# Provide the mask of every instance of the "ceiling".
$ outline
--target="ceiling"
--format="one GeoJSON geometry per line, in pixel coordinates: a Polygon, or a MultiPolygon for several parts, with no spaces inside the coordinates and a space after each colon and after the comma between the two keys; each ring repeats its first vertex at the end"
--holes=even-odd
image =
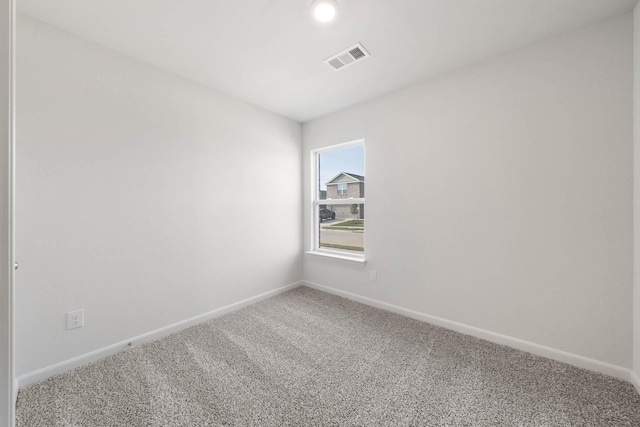
{"type": "Polygon", "coordinates": [[[400,89],[460,67],[500,54],[535,41],[631,10],[638,0],[338,0],[340,7],[338,19],[327,26],[312,22],[309,13],[309,0],[18,0],[18,10],[35,18],[209,87],[293,119],[303,122],[400,89]],[[330,69],[322,60],[351,46],[359,41],[372,56],[340,71],[330,69]]]}

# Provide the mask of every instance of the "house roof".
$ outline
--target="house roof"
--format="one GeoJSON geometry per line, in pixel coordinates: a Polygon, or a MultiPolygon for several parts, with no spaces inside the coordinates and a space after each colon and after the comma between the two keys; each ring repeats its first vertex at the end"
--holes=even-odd
{"type": "Polygon", "coordinates": [[[334,181],[340,177],[340,176],[345,175],[352,178],[356,181],[360,182],[364,182],[365,181],[365,177],[357,174],[345,172],[340,172],[340,173],[327,182],[326,185],[336,184],[332,182],[334,181]]]}

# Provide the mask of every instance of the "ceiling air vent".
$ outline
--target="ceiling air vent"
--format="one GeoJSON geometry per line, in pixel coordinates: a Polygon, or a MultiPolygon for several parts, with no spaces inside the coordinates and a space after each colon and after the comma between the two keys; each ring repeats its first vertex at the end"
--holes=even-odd
{"type": "Polygon", "coordinates": [[[360,43],[358,43],[331,57],[324,60],[325,63],[335,70],[339,70],[344,68],[358,61],[369,57],[370,55],[360,43]]]}

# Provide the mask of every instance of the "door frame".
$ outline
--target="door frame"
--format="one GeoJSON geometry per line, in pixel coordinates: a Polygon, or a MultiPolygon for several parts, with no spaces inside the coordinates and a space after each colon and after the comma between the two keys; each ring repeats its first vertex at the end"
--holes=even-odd
{"type": "Polygon", "coordinates": [[[0,142],[0,425],[15,426],[15,403],[17,396],[17,385],[15,377],[14,358],[14,269],[15,262],[14,245],[15,143],[15,59],[15,0],[0,1],[0,133],[1,137],[0,142]]]}

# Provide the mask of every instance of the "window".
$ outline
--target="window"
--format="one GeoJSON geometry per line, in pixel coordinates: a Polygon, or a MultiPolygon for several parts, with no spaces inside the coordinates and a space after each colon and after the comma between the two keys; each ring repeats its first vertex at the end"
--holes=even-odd
{"type": "Polygon", "coordinates": [[[359,141],[337,145],[314,151],[312,155],[312,162],[314,166],[313,183],[314,192],[313,199],[314,225],[314,234],[312,251],[315,252],[343,258],[364,260],[365,210],[364,188],[365,184],[364,141],[359,141]]]}

